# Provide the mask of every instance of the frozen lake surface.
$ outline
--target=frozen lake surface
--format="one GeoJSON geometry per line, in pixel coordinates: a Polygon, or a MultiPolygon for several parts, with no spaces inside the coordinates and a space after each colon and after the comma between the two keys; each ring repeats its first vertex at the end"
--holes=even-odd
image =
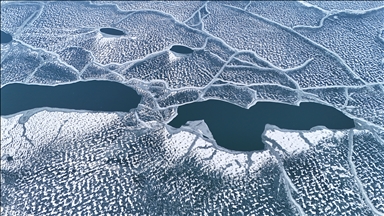
{"type": "MultiPolygon", "coordinates": [[[[384,33],[384,5],[382,1],[227,1],[223,2],[185,1],[160,2],[156,1],[50,2],[33,2],[1,1],[1,31],[11,35],[13,40],[1,44],[1,71],[0,82],[2,91],[19,83],[30,85],[64,87],[80,81],[109,81],[132,87],[142,97],[136,108],[121,112],[94,111],[49,107],[35,108],[1,116],[1,215],[83,214],[88,215],[118,214],[140,215],[384,215],[384,33]],[[322,122],[312,128],[289,130],[270,124],[265,125],[261,138],[266,149],[253,151],[235,151],[223,148],[214,142],[210,128],[204,121],[192,121],[178,129],[168,124],[182,112],[184,107],[206,100],[225,101],[244,111],[258,106],[259,101],[295,105],[313,103],[329,106],[353,120],[354,126],[342,129],[330,128],[322,122]],[[123,35],[104,34],[100,29],[111,29],[122,31],[123,35]],[[175,49],[175,45],[190,49],[188,55],[175,49]]],[[[2,107],[17,102],[22,102],[21,96],[14,96],[1,103],[2,107]]],[[[120,91],[108,99],[122,102],[127,95],[120,91]]],[[[242,138],[231,137],[234,147],[242,138]]],[[[249,125],[235,126],[241,132],[249,125]]],[[[275,112],[269,111],[264,116],[273,116],[275,112]]],[[[220,117],[224,122],[231,115],[220,117]]],[[[223,108],[217,108],[217,115],[223,108]]]]}

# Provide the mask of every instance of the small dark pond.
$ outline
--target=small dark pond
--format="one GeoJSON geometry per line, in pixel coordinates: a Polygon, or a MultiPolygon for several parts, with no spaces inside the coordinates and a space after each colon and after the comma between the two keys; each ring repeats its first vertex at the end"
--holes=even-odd
{"type": "Polygon", "coordinates": [[[0,89],[1,95],[1,115],[7,115],[34,108],[47,107],[85,110],[98,111],[117,111],[128,112],[132,108],[136,108],[140,102],[141,98],[132,88],[119,83],[107,81],[89,81],[85,82],[78,82],[70,84],[54,86],[29,85],[21,84],[9,84],[0,89]]]}
{"type": "Polygon", "coordinates": [[[1,32],[1,43],[8,43],[12,41],[12,36],[9,34],[2,31],[1,32]]]}
{"type": "Polygon", "coordinates": [[[182,54],[188,54],[193,53],[193,50],[188,47],[180,45],[176,45],[172,46],[170,50],[177,53],[182,54]]]}
{"type": "Polygon", "coordinates": [[[122,31],[117,29],[111,28],[102,28],[99,30],[103,33],[111,35],[118,36],[124,35],[126,34],[122,31]]]}
{"type": "Polygon", "coordinates": [[[168,124],[178,128],[183,125],[188,121],[204,119],[218,145],[231,150],[242,151],[247,151],[260,150],[265,149],[261,137],[266,124],[272,124],[284,129],[301,130],[308,130],[315,126],[325,126],[330,129],[349,129],[354,127],[354,121],[346,116],[341,112],[332,107],[327,106],[316,103],[302,103],[298,106],[269,102],[259,102],[248,110],[226,102],[215,100],[208,100],[208,101],[192,103],[178,107],[178,115],[168,124]]]}

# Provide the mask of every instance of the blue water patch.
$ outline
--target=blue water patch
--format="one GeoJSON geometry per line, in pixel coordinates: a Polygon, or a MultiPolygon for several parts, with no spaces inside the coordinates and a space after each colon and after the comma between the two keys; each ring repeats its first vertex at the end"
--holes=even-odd
{"type": "MultiPolygon", "coordinates": [[[[308,130],[316,126],[324,126],[330,129],[349,129],[354,127],[354,121],[346,116],[341,112],[334,108],[316,103],[303,103],[299,106],[270,102],[259,102],[249,109],[245,109],[233,104],[216,100],[203,101],[180,106],[177,111],[178,115],[168,124],[174,127],[180,127],[188,121],[200,120],[204,120],[218,145],[231,150],[242,151],[251,151],[265,149],[261,137],[266,124],[272,124],[284,129],[299,130],[308,130]]],[[[141,98],[132,88],[116,82],[104,81],[89,81],[55,86],[49,86],[18,84],[10,84],[1,88],[1,115],[7,115],[30,109],[44,107],[97,111],[124,112],[129,112],[132,108],[136,108],[140,102],[141,98]]]]}
{"type": "Polygon", "coordinates": [[[1,115],[7,115],[34,108],[45,107],[73,109],[96,111],[114,111],[129,112],[131,108],[136,108],[140,102],[141,98],[132,88],[119,83],[107,81],[88,81],[86,82],[78,82],[70,84],[54,86],[29,85],[23,84],[10,84],[1,88],[1,115]]]}
{"type": "Polygon", "coordinates": [[[188,104],[178,107],[178,115],[168,124],[177,128],[183,125],[188,121],[200,120],[204,120],[218,145],[231,150],[242,151],[251,151],[265,149],[261,137],[266,124],[272,124],[284,129],[301,130],[308,130],[316,126],[324,126],[330,129],[349,129],[354,127],[354,121],[336,109],[322,104],[305,102],[297,106],[279,103],[269,102],[259,102],[249,109],[245,109],[230,103],[216,100],[209,100],[207,101],[188,104]]]}
{"type": "Polygon", "coordinates": [[[2,45],[4,43],[8,43],[12,41],[12,36],[9,34],[5,32],[1,31],[1,41],[2,45]]]}
{"type": "Polygon", "coordinates": [[[173,45],[170,50],[177,53],[182,54],[189,54],[193,53],[193,50],[191,48],[181,45],[173,45]]]}
{"type": "Polygon", "coordinates": [[[99,30],[103,33],[111,35],[118,36],[124,35],[126,34],[122,31],[117,29],[111,28],[102,28],[99,30]]]}

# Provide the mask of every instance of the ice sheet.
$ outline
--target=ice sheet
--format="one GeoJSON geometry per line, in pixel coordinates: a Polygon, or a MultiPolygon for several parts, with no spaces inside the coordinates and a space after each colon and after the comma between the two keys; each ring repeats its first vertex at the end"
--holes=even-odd
{"type": "Polygon", "coordinates": [[[383,177],[384,134],[383,39],[383,2],[251,2],[247,1],[231,2],[54,2],[22,3],[1,1],[1,30],[12,34],[13,42],[1,45],[1,87],[11,83],[28,83],[48,85],[64,84],[84,80],[110,80],[132,86],[144,97],[139,107],[129,113],[92,113],[44,108],[26,111],[10,116],[1,116],[1,214],[116,214],[123,213],[135,215],[210,215],[214,214],[233,215],[384,215],[383,177]],[[290,131],[267,125],[263,135],[266,150],[246,153],[226,150],[217,145],[206,124],[202,121],[192,122],[178,130],[166,125],[177,113],[177,106],[205,99],[223,100],[247,108],[260,101],[272,101],[293,104],[309,101],[326,104],[334,107],[356,121],[356,128],[349,130],[332,130],[319,126],[307,131],[290,131]],[[98,29],[108,27],[123,30],[127,35],[109,38],[98,29]],[[192,48],[193,54],[179,55],[169,50],[174,44],[192,48]]]}

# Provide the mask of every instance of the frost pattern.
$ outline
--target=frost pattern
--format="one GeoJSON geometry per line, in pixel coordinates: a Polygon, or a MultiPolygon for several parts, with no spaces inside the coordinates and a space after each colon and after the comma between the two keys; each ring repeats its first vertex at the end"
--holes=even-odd
{"type": "Polygon", "coordinates": [[[83,80],[109,80],[132,86],[143,95],[142,104],[130,113],[93,113],[40,109],[25,111],[17,115],[1,117],[1,214],[10,215],[84,214],[187,215],[380,215],[384,214],[383,170],[384,140],[384,68],[383,3],[342,1],[322,2],[248,2],[244,1],[200,2],[107,2],[1,2],[1,30],[11,34],[14,41],[1,45],[1,87],[11,83],[28,83],[50,85],[63,84],[83,80]],[[176,130],[164,124],[177,114],[176,107],[186,103],[208,99],[223,100],[247,108],[260,101],[271,101],[294,104],[306,101],[329,104],[355,120],[357,128],[349,130],[329,130],[320,126],[308,131],[287,131],[268,124],[262,138],[267,148],[263,151],[246,153],[228,151],[219,147],[210,139],[205,122],[195,122],[176,130]],[[108,27],[124,30],[125,36],[109,37],[100,33],[99,29],[108,27]],[[183,45],[192,49],[193,53],[185,55],[170,51],[172,45],[183,45]]]}

